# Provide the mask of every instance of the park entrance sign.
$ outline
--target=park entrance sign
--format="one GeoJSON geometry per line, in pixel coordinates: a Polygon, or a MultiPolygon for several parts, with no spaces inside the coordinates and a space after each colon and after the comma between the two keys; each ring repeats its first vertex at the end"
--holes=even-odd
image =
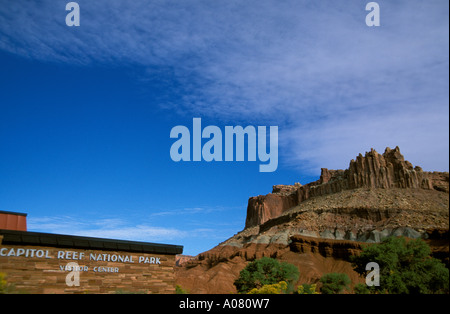
{"type": "Polygon", "coordinates": [[[175,293],[175,285],[174,268],[176,255],[182,253],[183,246],[85,237],[0,229],[0,273],[6,274],[7,282],[14,285],[14,289],[18,292],[33,293],[116,293],[120,292],[143,293],[175,293]]]}

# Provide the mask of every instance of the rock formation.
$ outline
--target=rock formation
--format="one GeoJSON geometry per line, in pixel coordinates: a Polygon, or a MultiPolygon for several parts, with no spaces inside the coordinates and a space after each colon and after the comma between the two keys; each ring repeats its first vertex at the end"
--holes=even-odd
{"type": "Polygon", "coordinates": [[[303,185],[297,183],[293,185],[275,185],[271,194],[249,198],[245,229],[212,249],[184,262],[181,266],[176,268],[176,282],[192,293],[225,293],[236,292],[233,282],[248,262],[264,256],[272,257],[293,264],[299,268],[300,276],[298,283],[316,283],[323,274],[333,272],[346,273],[354,284],[363,281],[352,268],[349,257],[361,251],[363,245],[380,241],[386,236],[404,236],[410,238],[423,238],[430,246],[434,256],[449,265],[449,172],[425,172],[419,167],[413,167],[401,154],[397,146],[394,150],[387,148],[382,156],[373,149],[351,161],[348,170],[329,170],[323,167],[319,180],[303,185]]]}
{"type": "Polygon", "coordinates": [[[305,185],[298,184],[289,186],[282,185],[273,186],[273,193],[263,196],[251,197],[248,202],[247,211],[246,228],[260,225],[269,220],[277,217],[287,210],[310,198],[339,192],[345,190],[364,188],[373,189],[380,188],[384,189],[403,188],[448,191],[448,183],[449,177],[448,173],[425,172],[419,167],[414,168],[412,164],[405,160],[398,147],[394,149],[386,148],[385,152],[381,155],[373,149],[364,156],[360,153],[355,160],[351,160],[348,170],[329,170],[325,168],[321,169],[320,179],[305,185]]]}

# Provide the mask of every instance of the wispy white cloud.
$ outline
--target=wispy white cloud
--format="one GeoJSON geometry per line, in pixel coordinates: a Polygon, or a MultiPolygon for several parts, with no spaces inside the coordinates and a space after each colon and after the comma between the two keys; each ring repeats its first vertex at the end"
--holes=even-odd
{"type": "MultiPolygon", "coordinates": [[[[27,220],[27,226],[29,231],[59,234],[64,234],[111,239],[116,239],[136,241],[151,242],[173,243],[184,244],[186,240],[204,239],[206,238],[210,241],[222,241],[236,232],[236,225],[231,222],[218,222],[213,220],[208,216],[218,210],[217,208],[187,208],[187,209],[153,213],[141,216],[139,220],[132,217],[118,216],[106,218],[104,217],[87,218],[74,215],[48,216],[29,216],[27,220]],[[167,228],[162,222],[158,222],[153,218],[164,218],[168,215],[193,215],[194,219],[181,219],[182,223],[167,228]]],[[[189,245],[188,250],[193,250],[198,252],[198,248],[194,248],[189,245]]]]}
{"type": "Polygon", "coordinates": [[[197,216],[200,215],[204,216],[209,214],[221,212],[236,209],[235,207],[212,206],[207,206],[203,207],[190,207],[158,211],[153,211],[150,216],[151,217],[164,216],[177,216],[182,215],[184,216],[189,215],[193,215],[197,216]]]}
{"type": "Polygon", "coordinates": [[[386,115],[374,113],[360,116],[351,123],[346,119],[333,118],[319,128],[304,126],[294,127],[286,131],[282,138],[285,142],[283,147],[288,147],[284,161],[296,167],[303,172],[312,175],[320,175],[320,168],[339,169],[347,169],[351,159],[355,159],[358,154],[366,152],[373,148],[382,154],[387,146],[393,148],[398,145],[401,149],[401,153],[415,166],[420,165],[424,170],[431,171],[436,170],[436,165],[445,171],[443,156],[448,155],[448,147],[445,143],[449,141],[449,130],[448,117],[431,112],[421,114],[419,120],[415,111],[394,115],[386,115]],[[442,140],[442,145],[435,144],[442,140]]]}
{"type": "Polygon", "coordinates": [[[276,1],[272,0],[258,1],[161,0],[145,1],[79,1],[81,9],[81,28],[68,28],[64,23],[66,1],[25,2],[16,0],[0,7],[0,49],[38,60],[71,63],[87,66],[103,65],[124,66],[139,66],[142,70],[140,80],[143,86],[156,82],[167,90],[167,101],[161,103],[161,107],[183,114],[207,116],[225,121],[280,125],[280,163],[300,167],[312,172],[321,167],[333,167],[348,163],[354,154],[375,147],[381,150],[386,146],[400,145],[406,156],[429,169],[448,170],[449,149],[448,142],[448,89],[449,81],[448,0],[423,1],[419,0],[389,1],[380,0],[382,27],[370,28],[365,25],[365,3],[360,1],[276,1]]]}
{"type": "Polygon", "coordinates": [[[93,237],[152,242],[178,240],[187,236],[187,231],[180,230],[175,228],[168,228],[149,225],[151,224],[136,224],[121,218],[102,218],[94,220],[89,220],[71,216],[55,216],[53,217],[29,217],[27,224],[29,231],[43,232],[59,234],[66,234],[93,237]]]}

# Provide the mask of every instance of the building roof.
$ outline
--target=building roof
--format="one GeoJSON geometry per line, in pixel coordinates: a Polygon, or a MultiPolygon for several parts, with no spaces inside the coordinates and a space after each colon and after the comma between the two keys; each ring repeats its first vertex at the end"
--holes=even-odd
{"type": "Polygon", "coordinates": [[[174,255],[183,253],[183,246],[143,242],[109,239],[88,237],[67,235],[21,231],[0,229],[0,233],[3,237],[2,244],[21,245],[26,245],[47,246],[64,248],[85,249],[98,250],[121,251],[144,253],[165,254],[174,255]]]}

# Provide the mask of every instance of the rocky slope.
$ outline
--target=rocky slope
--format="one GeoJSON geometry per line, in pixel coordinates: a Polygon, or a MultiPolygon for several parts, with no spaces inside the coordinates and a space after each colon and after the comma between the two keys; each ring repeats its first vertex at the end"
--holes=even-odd
{"type": "Polygon", "coordinates": [[[398,147],[392,150],[387,148],[382,156],[373,150],[352,160],[347,170],[333,170],[323,169],[319,180],[305,185],[275,185],[271,194],[249,198],[245,229],[216,247],[189,260],[176,269],[177,283],[192,293],[223,293],[236,292],[233,283],[248,262],[263,256],[273,257],[296,265],[300,271],[299,283],[316,282],[324,273],[335,272],[343,272],[348,274],[354,283],[362,280],[353,270],[348,260],[350,255],[357,254],[366,243],[378,242],[385,236],[405,236],[411,238],[423,238],[431,245],[434,255],[448,264],[449,196],[449,173],[425,172],[419,167],[414,167],[404,159],[398,147]]]}

